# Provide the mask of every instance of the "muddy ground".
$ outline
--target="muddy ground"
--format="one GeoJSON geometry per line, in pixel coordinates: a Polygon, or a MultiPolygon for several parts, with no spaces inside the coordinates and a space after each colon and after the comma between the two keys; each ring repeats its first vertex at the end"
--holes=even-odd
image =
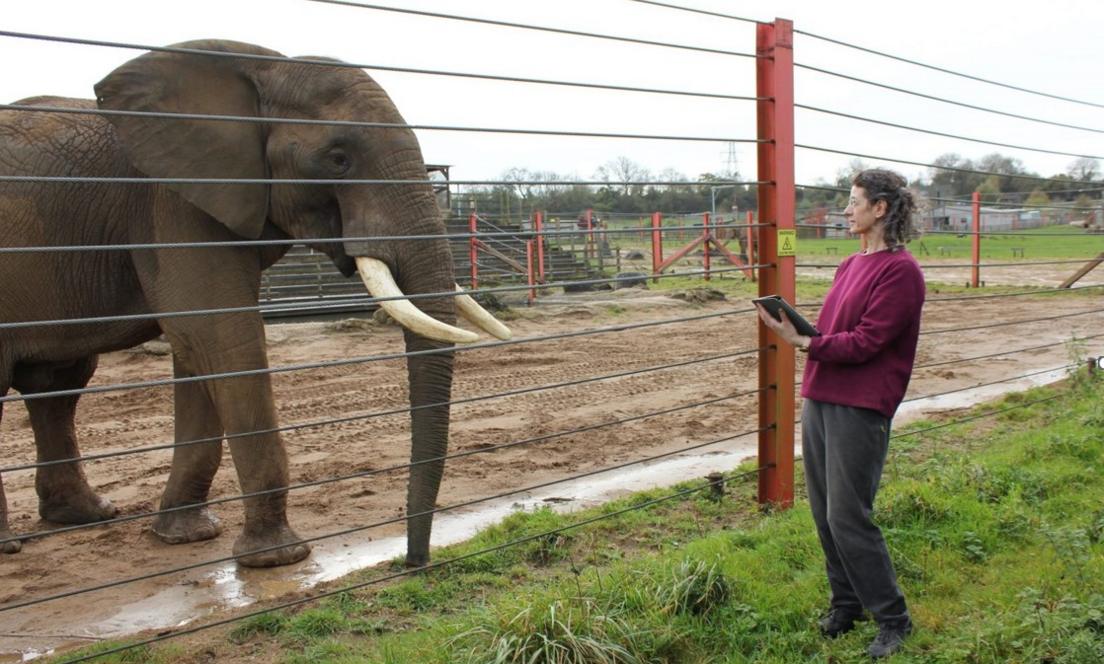
{"type": "MultiPolygon", "coordinates": [[[[258,595],[273,597],[298,588],[284,582],[295,569],[239,572],[225,564],[219,576],[202,569],[25,608],[3,610],[15,603],[227,556],[242,520],[240,506],[231,502],[214,508],[225,526],[224,536],[210,542],[167,547],[150,534],[148,519],[27,541],[21,554],[0,557],[0,662],[23,652],[156,626],[154,618],[176,591],[200,584],[252,586],[258,595]]],[[[596,382],[461,404],[453,407],[451,451],[467,451],[754,389],[757,357],[749,355],[596,382]]],[[[681,323],[458,353],[453,398],[464,399],[666,364],[755,347],[755,318],[747,313],[681,323]]],[[[756,428],[756,402],[751,396],[448,463],[439,503],[448,505],[756,428]]],[[[1068,337],[1104,332],[1104,313],[1096,313],[1053,321],[922,336],[917,364],[1052,343],[1051,348],[977,362],[916,370],[909,396],[942,392],[1068,363],[1068,337]]],[[[281,373],[272,377],[282,425],[300,424],[399,409],[406,405],[405,366],[399,359],[281,373]]],[[[407,415],[399,414],[299,429],[286,434],[293,485],[403,464],[409,455],[407,415]]],[[[746,301],[689,303],[660,294],[633,289],[610,293],[549,297],[509,322],[517,338],[540,337],[585,329],[746,309],[746,301]]],[[[313,537],[402,515],[406,474],[391,472],[295,490],[290,494],[290,521],[302,536],[313,537]]],[[[138,448],[172,441],[172,388],[150,388],[84,396],[76,426],[86,454],[138,448]]],[[[272,367],[401,352],[401,333],[394,327],[360,321],[271,324],[267,333],[272,367]]],[[[925,331],[1104,308],[1099,290],[1093,295],[1039,296],[928,304],[924,312],[925,331]]],[[[128,515],[155,510],[169,469],[170,452],[156,451],[88,463],[86,471],[92,485],[128,515]]],[[[171,377],[171,358],[155,343],[141,349],[104,355],[93,386],[171,377]]],[[[33,462],[34,446],[25,409],[17,402],[5,404],[0,434],[0,466],[33,462]]],[[[32,470],[3,474],[15,532],[27,534],[55,527],[38,519],[32,470]]],[[[1062,265],[1045,273],[989,270],[987,283],[1057,284],[1074,269],[1062,265]]],[[[213,498],[237,495],[238,485],[228,453],[212,489],[213,498]]],[[[401,524],[361,532],[354,537],[378,539],[402,534],[401,524]]],[[[966,278],[942,272],[937,277],[960,283],[966,278]]],[[[315,550],[349,545],[320,541],[315,550]]],[[[1099,339],[1088,350],[1102,349],[1099,339]]]]}

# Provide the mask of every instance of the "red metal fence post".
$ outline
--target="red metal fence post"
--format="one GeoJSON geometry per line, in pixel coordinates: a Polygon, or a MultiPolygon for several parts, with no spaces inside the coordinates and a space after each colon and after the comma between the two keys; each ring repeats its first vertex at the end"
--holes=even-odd
{"type": "Polygon", "coordinates": [[[595,240],[593,228],[593,210],[589,207],[585,213],[586,234],[584,255],[589,258],[593,258],[596,256],[595,251],[595,240]]]}
{"type": "Polygon", "coordinates": [[[536,211],[534,214],[534,223],[536,235],[537,249],[538,276],[541,283],[545,283],[545,260],[543,232],[543,211],[536,211]]]}
{"type": "Polygon", "coordinates": [[[653,269],[653,283],[658,283],[658,270],[663,261],[662,238],[662,214],[657,211],[652,214],[652,247],[653,269]]]}
{"type": "MultiPolygon", "coordinates": [[[[757,92],[758,153],[759,206],[759,263],[769,266],[760,268],[759,295],[778,294],[791,303],[795,301],[795,256],[779,256],[779,236],[783,230],[792,233],[795,227],[794,141],[793,96],[793,21],[777,19],[771,24],[757,24],[757,92]]],[[[793,505],[795,398],[794,394],[795,350],[759,323],[759,380],[760,392],[759,423],[764,430],[759,433],[759,503],[785,508],[793,505]]]]}
{"type": "MultiPolygon", "coordinates": [[[[747,241],[746,254],[749,266],[754,266],[757,264],[754,248],[755,244],[754,239],[756,233],[754,228],[752,228],[753,220],[753,212],[749,210],[746,214],[747,225],[746,232],[746,243],[747,241]]],[[[751,278],[753,282],[757,280],[757,268],[751,267],[751,278]]]]}
{"type": "Polygon", "coordinates": [[[972,255],[971,286],[975,288],[979,287],[980,267],[980,238],[981,216],[980,193],[975,191],[972,196],[973,235],[972,240],[972,255]]]}
{"type": "Polygon", "coordinates": [[[711,220],[710,213],[706,212],[703,215],[703,267],[705,281],[710,281],[711,277],[710,272],[711,267],[710,248],[709,249],[711,231],[710,224],[711,220]]]}
{"type": "Polygon", "coordinates": [[[477,240],[475,236],[477,232],[477,217],[474,213],[469,216],[469,231],[471,235],[470,242],[470,261],[471,289],[474,290],[478,288],[477,282],[478,278],[478,270],[477,261],[478,255],[477,240]]]}
{"type": "Polygon", "coordinates": [[[533,263],[534,245],[533,240],[526,241],[527,275],[527,283],[529,287],[528,296],[528,305],[532,305],[535,301],[536,297],[534,267],[533,263]]]}

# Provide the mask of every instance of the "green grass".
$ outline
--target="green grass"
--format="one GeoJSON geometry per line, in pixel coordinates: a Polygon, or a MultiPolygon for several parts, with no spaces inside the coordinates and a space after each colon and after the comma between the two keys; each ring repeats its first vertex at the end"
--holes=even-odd
{"type": "MultiPolygon", "coordinates": [[[[1104,235],[1087,234],[1084,230],[1066,225],[1056,225],[1021,231],[981,236],[980,249],[981,257],[986,260],[998,260],[1002,262],[1035,261],[1046,259],[1080,259],[1089,260],[1104,250],[1104,235]],[[1013,257],[1012,248],[1023,249],[1023,257],[1013,257]]],[[[921,262],[931,259],[954,259],[969,258],[972,254],[972,234],[937,233],[925,235],[910,243],[909,248],[921,262]]],[[[798,258],[817,257],[843,257],[858,250],[858,240],[849,238],[833,239],[803,238],[798,239],[798,258]]]]}
{"type": "MultiPolygon", "coordinates": [[[[1104,234],[1087,234],[1084,230],[1066,225],[1054,225],[1034,229],[981,236],[980,252],[983,259],[1003,262],[1066,259],[1089,260],[1104,251],[1104,234]],[[1013,257],[1012,248],[1024,249],[1022,257],[1013,257]]],[[[972,254],[972,234],[929,233],[910,243],[909,248],[919,260],[940,259],[947,260],[969,258],[972,254]]],[[[835,262],[859,250],[860,244],[857,238],[818,239],[802,236],[797,241],[798,261],[826,260],[835,262]]],[[[610,243],[625,250],[636,249],[645,253],[649,266],[651,253],[650,237],[622,236],[611,236],[610,243]]],[[[664,239],[664,255],[669,256],[680,247],[690,242],[696,234],[685,230],[677,237],[673,236],[664,239]]],[[[734,249],[738,246],[734,240],[728,243],[734,249]]],[[[811,231],[802,228],[802,235],[811,231]]]]}
{"type": "MultiPolygon", "coordinates": [[[[723,500],[697,493],[555,535],[538,536],[585,518],[643,504],[673,490],[645,492],[581,514],[562,515],[546,510],[515,514],[466,543],[434,552],[437,561],[474,554],[505,542],[531,538],[518,546],[465,558],[462,562],[387,586],[342,594],[309,608],[252,619],[228,634],[211,634],[200,649],[264,661],[458,664],[503,662],[612,663],[862,662],[876,627],[869,622],[834,642],[820,638],[814,626],[828,599],[822,559],[807,506],[799,499],[795,509],[762,514],[754,507],[754,479],[732,479],[723,500]]],[[[1063,385],[1009,396],[995,406],[1024,406],[993,417],[911,436],[939,420],[911,423],[893,442],[875,514],[886,536],[918,629],[894,662],[1032,662],[1083,663],[1104,661],[1104,405],[1104,378],[1082,374],[1063,385]],[[1058,399],[1028,406],[1029,401],[1057,395],[1058,399]]],[[[113,661],[170,661],[169,650],[156,649],[113,661]]],[[[348,581],[370,580],[384,572],[371,569],[348,581]]]]}

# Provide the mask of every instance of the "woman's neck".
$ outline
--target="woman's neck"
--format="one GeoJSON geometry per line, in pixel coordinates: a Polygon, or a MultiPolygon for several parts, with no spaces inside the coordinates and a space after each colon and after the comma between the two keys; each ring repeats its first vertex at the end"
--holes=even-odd
{"type": "Polygon", "coordinates": [[[864,253],[873,253],[885,250],[889,248],[888,244],[885,242],[884,229],[879,225],[871,228],[864,236],[865,244],[864,253]]]}

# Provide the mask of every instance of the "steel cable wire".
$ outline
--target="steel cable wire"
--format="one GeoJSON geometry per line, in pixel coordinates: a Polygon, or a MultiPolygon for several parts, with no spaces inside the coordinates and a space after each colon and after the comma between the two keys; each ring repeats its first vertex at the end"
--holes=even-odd
{"type": "Polygon", "coordinates": [[[459,459],[480,454],[487,454],[507,449],[539,444],[555,438],[563,437],[661,416],[727,401],[762,392],[764,389],[755,389],[709,400],[691,403],[620,419],[491,446],[408,463],[300,483],[278,488],[229,496],[158,510],[125,515],[102,521],[60,527],[48,530],[27,533],[0,539],[0,544],[17,541],[27,541],[107,526],[112,526],[157,516],[287,492],[369,477],[413,468],[425,464],[459,459]]]}
{"type": "MultiPolygon", "coordinates": [[[[1062,182],[1068,185],[1069,181],[1058,178],[1045,178],[1041,176],[1034,176],[1029,173],[1019,173],[1015,175],[988,170],[980,170],[973,168],[962,168],[955,166],[946,166],[938,164],[929,164],[925,161],[914,161],[910,159],[900,159],[893,157],[885,157],[878,155],[870,155],[832,148],[801,144],[793,144],[796,149],[810,150],[848,157],[858,157],[862,159],[872,159],[880,161],[890,161],[894,164],[903,164],[956,172],[969,173],[969,175],[984,176],[995,176],[1003,178],[1013,177],[1023,180],[1037,180],[1043,182],[1062,182]]],[[[839,187],[834,187],[807,185],[796,186],[803,189],[821,189],[827,191],[850,191],[839,187]]],[[[1094,180],[1089,180],[1091,186],[1101,185],[1102,181],[1094,180]]]]}
{"type": "MultiPolygon", "coordinates": [[[[1024,261],[1004,263],[966,263],[954,264],[932,263],[920,263],[920,267],[925,270],[934,269],[949,269],[969,267],[977,267],[981,268],[994,267],[1027,267],[1043,265],[1083,264],[1094,259],[1092,257],[1075,259],[1047,261],[1024,261]]],[[[797,263],[794,267],[805,268],[834,268],[839,266],[833,263],[797,263]]]]}
{"type": "Polygon", "coordinates": [[[500,82],[521,83],[608,90],[618,92],[633,92],[723,99],[741,101],[759,101],[767,98],[741,96],[719,93],[690,91],[565,81],[485,74],[423,69],[359,63],[350,63],[333,60],[315,60],[308,58],[298,58],[241,53],[117,42],[0,30],[0,37],[133,50],[170,53],[208,57],[253,60],[327,67],[338,67],[434,76],[467,78],[500,82]]]}
{"type": "Polygon", "coordinates": [[[534,25],[457,15],[394,7],[344,0],[306,0],[311,2],[344,6],[450,20],[549,33],[577,37],[582,37],[648,46],[684,50],[703,53],[750,58],[757,58],[755,54],[643,39],[534,25]]]}
{"type": "Polygon", "coordinates": [[[919,434],[962,424],[968,422],[1039,404],[1055,400],[1064,395],[1059,394],[1044,398],[1039,399],[992,411],[954,420],[950,422],[920,429],[898,433],[890,436],[892,438],[897,438],[919,434]]]}
{"type": "MultiPolygon", "coordinates": [[[[168,443],[70,458],[13,465],[0,468],[0,474],[78,462],[94,461],[195,445],[213,443],[262,434],[283,433],[331,425],[363,421],[376,418],[410,413],[421,410],[462,405],[501,398],[517,396],[556,389],[674,369],[717,360],[739,357],[758,352],[764,349],[756,348],[677,362],[617,372],[567,381],[456,399],[448,401],[363,414],[307,422],[261,430],[168,443]]],[[[276,489],[249,494],[251,496],[281,491],[276,489]]]]}
{"type": "Polygon", "coordinates": [[[715,313],[638,323],[629,323],[585,330],[517,339],[493,341],[436,349],[396,353],[291,365],[281,367],[216,373],[212,374],[146,381],[35,393],[26,395],[0,397],[0,405],[5,402],[109,392],[152,387],[159,387],[235,377],[282,373],[307,369],[329,368],[369,362],[390,360],[429,355],[460,352],[542,341],[590,336],[677,323],[705,320],[718,317],[748,313],[754,309],[740,309],[715,313]]]}
{"type": "MultiPolygon", "coordinates": [[[[252,185],[302,184],[343,186],[348,185],[408,185],[445,184],[444,180],[420,179],[320,179],[290,178],[212,178],[96,177],[74,176],[22,176],[0,175],[0,183],[82,184],[189,185],[220,184],[252,185]]],[[[589,180],[449,180],[447,184],[464,186],[491,185],[572,186],[611,186],[628,187],[661,186],[700,186],[703,182],[695,180],[671,181],[667,180],[623,181],[589,180]]],[[[718,181],[711,184],[727,186],[742,186],[771,184],[758,181],[718,181]]]]}
{"type": "MultiPolygon", "coordinates": [[[[543,290],[572,286],[613,284],[641,280],[640,276],[624,276],[539,283],[532,285],[503,286],[490,288],[468,289],[462,293],[451,291],[382,297],[368,296],[345,296],[322,307],[308,304],[312,308],[335,308],[359,305],[367,308],[377,303],[400,300],[416,300],[447,297],[452,298],[462,295],[475,295],[543,290]]],[[[260,304],[251,306],[108,316],[27,321],[0,323],[0,330],[59,325],[85,324],[132,321],[220,314],[258,312],[262,313],[294,310],[303,305],[299,302],[283,303],[278,301],[267,304],[260,304]]],[[[645,276],[649,279],[658,279],[718,274],[772,267],[772,264],[753,264],[740,267],[693,270],[645,276]]],[[[351,280],[351,284],[360,283],[351,280]]]]}
{"type": "Polygon", "coordinates": [[[1010,382],[1048,373],[1059,371],[1079,366],[1075,364],[1069,364],[1030,372],[1006,378],[971,385],[941,392],[911,397],[902,401],[904,403],[934,398],[994,385],[1010,382]]]}
{"type": "Polygon", "coordinates": [[[1097,103],[1056,95],[1000,82],[902,57],[849,43],[813,33],[795,29],[794,33],[815,39],[909,64],[951,75],[1030,94],[1078,104],[1100,108],[1104,108],[1104,104],[1097,103]]]}
{"type": "Polygon", "coordinates": [[[697,136],[576,131],[493,127],[480,127],[445,125],[305,119],[294,118],[138,111],[124,111],[45,106],[33,106],[14,104],[0,104],[0,110],[106,116],[140,117],[173,120],[194,120],[267,124],[290,124],[374,128],[388,128],[433,131],[568,137],[629,139],[696,142],[760,143],[769,142],[764,139],[755,139],[697,136]]]}
{"type": "Polygon", "coordinates": [[[921,98],[984,112],[1054,126],[1096,133],[1104,133],[1104,129],[1094,128],[1048,120],[1009,112],[950,99],[894,86],[813,66],[795,62],[794,67],[832,76],[859,83],[921,98]]]}
{"type": "Polygon", "coordinates": [[[773,463],[751,470],[715,480],[617,510],[611,511],[558,528],[514,539],[504,543],[416,568],[404,570],[369,580],[293,600],[264,609],[243,614],[230,618],[160,634],[147,640],[131,643],[76,659],[66,659],[72,663],[85,661],[192,634],[208,629],[222,626],[345,593],[413,574],[440,569],[456,563],[555,535],[631,512],[645,509],[672,500],[680,498],[733,481],[746,478],[771,468],[773,463]]]}
{"type": "Polygon", "coordinates": [[[925,304],[929,303],[956,302],[975,300],[992,299],[996,299],[1008,297],[1017,297],[1044,294],[1077,292],[1084,290],[1104,288],[1104,284],[1097,284],[1093,285],[1078,286],[1067,288],[1044,289],[1031,291],[1023,291],[1007,293],[967,296],[955,296],[943,297],[926,300],[925,304]]]}
{"type": "MultiPolygon", "coordinates": [[[[941,366],[964,363],[979,360],[1037,350],[1049,349],[1054,348],[1058,343],[1050,343],[1004,351],[937,362],[930,362],[913,366],[916,369],[923,369],[941,366]]],[[[1091,335],[1071,337],[1071,341],[1082,341],[1104,337],[1104,333],[1091,335]]]]}
{"type": "Polygon", "coordinates": [[[864,122],[953,139],[1013,149],[1078,158],[1086,158],[1096,160],[1104,159],[1104,157],[1084,154],[1066,152],[1034,147],[1017,145],[959,135],[911,126],[842,112],[803,104],[795,103],[793,107],[802,109],[864,122]]]}
{"type": "MultiPolygon", "coordinates": [[[[409,515],[400,516],[323,535],[299,539],[297,543],[310,543],[365,531],[371,529],[485,503],[520,493],[524,493],[642,464],[730,441],[767,430],[771,427],[761,427],[717,439],[682,447],[658,454],[549,481],[536,484],[409,515]]],[[[242,553],[237,556],[228,556],[179,566],[174,568],[113,581],[71,591],[67,591],[44,597],[21,601],[0,606],[0,613],[116,587],[235,560],[239,557],[259,554],[286,548],[286,544],[265,547],[242,553]]]]}
{"type": "Polygon", "coordinates": [[[1104,312],[1104,309],[1093,309],[1084,311],[1030,319],[1023,319],[1012,321],[1005,321],[975,326],[971,326],[955,328],[946,328],[931,330],[923,330],[918,334],[923,335],[929,335],[953,332],[969,331],[997,327],[1005,327],[1015,325],[1050,321],[1072,317],[1104,312]]]}
{"type": "MultiPolygon", "coordinates": [[[[0,254],[52,252],[119,251],[158,249],[193,249],[197,248],[290,246],[306,244],[330,244],[350,242],[413,241],[442,240],[464,240],[494,238],[516,238],[520,236],[538,236],[537,230],[519,231],[486,231],[454,233],[381,236],[363,236],[261,240],[237,240],[190,242],[77,245],[48,245],[17,247],[0,247],[0,254]]],[[[637,233],[650,233],[657,230],[650,226],[621,228],[593,229],[594,233],[610,235],[623,235],[637,233]]],[[[592,232],[582,229],[544,229],[538,234],[547,237],[578,236],[592,232]]],[[[759,228],[772,225],[764,223],[751,223],[726,222],[715,224],[710,223],[710,228],[731,229],[759,228]]],[[[689,226],[664,226],[659,229],[661,233],[691,231],[702,231],[703,225],[697,224],[689,226]]],[[[498,180],[493,183],[501,185],[524,184],[518,181],[498,180]]],[[[444,181],[425,180],[418,182],[439,184],[444,181]]],[[[763,184],[756,181],[742,184],[763,184]]],[[[618,185],[623,183],[612,182],[607,184],[618,185]]]]}
{"type": "Polygon", "coordinates": [[[652,0],[628,0],[636,3],[661,7],[674,10],[702,15],[728,19],[755,24],[763,23],[763,21],[717,12],[659,2],[652,0]]]}

